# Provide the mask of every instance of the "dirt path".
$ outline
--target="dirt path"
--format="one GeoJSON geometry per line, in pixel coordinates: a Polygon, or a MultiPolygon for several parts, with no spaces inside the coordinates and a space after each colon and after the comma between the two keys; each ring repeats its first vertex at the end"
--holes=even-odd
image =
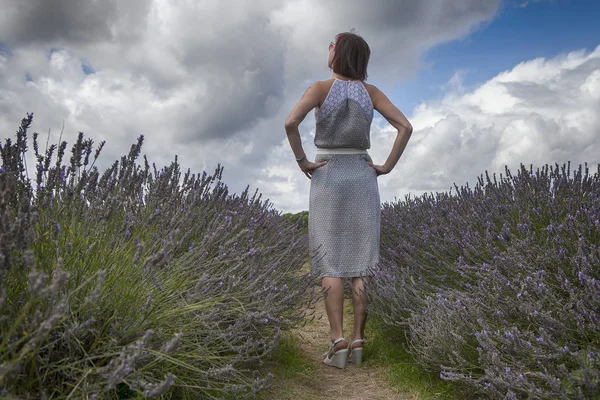
{"type": "MultiPolygon", "coordinates": [[[[265,399],[294,399],[309,400],[326,399],[335,400],[339,399],[350,400],[412,400],[416,397],[392,389],[386,384],[381,370],[374,366],[369,364],[367,353],[360,368],[349,362],[344,370],[322,364],[322,354],[329,348],[329,324],[322,299],[317,305],[315,312],[315,320],[294,332],[299,339],[303,354],[316,369],[298,378],[280,381],[276,378],[274,384],[274,388],[265,399]]],[[[351,304],[351,300],[346,299],[344,305],[344,334],[349,335],[351,331],[353,318],[351,304]]]]}

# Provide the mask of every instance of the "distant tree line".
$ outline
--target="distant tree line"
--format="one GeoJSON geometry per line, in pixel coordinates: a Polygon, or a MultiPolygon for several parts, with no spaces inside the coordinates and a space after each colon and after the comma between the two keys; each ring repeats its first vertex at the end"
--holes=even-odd
{"type": "Polygon", "coordinates": [[[283,217],[287,219],[289,221],[296,224],[298,228],[304,232],[308,232],[308,211],[300,211],[302,212],[294,213],[287,213],[283,214],[283,217]]]}

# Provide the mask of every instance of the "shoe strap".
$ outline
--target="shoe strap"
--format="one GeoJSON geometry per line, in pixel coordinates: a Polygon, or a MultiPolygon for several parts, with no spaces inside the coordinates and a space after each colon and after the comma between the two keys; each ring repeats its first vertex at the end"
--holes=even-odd
{"type": "Polygon", "coordinates": [[[364,339],[355,339],[357,340],[353,340],[350,345],[351,346],[355,343],[361,342],[364,343],[364,339]]]}
{"type": "Polygon", "coordinates": [[[336,344],[342,341],[344,341],[346,340],[342,337],[339,338],[332,342],[328,351],[324,353],[324,356],[328,357],[328,354],[333,350],[334,350],[336,344]]]}

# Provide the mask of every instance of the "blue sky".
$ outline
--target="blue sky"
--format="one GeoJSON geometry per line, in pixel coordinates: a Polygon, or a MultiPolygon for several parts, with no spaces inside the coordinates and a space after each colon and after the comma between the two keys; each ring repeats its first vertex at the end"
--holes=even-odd
{"type": "Polygon", "coordinates": [[[526,7],[521,7],[513,0],[508,0],[503,3],[497,15],[490,23],[484,24],[473,33],[463,38],[439,45],[429,50],[422,59],[424,65],[417,73],[415,79],[401,83],[395,88],[390,98],[397,103],[399,107],[409,113],[418,103],[443,95],[441,88],[458,71],[462,71],[463,85],[467,90],[486,81],[501,72],[512,68],[521,62],[539,57],[550,58],[559,54],[581,49],[592,50],[600,44],[600,0],[560,0],[528,2],[526,7]]]}

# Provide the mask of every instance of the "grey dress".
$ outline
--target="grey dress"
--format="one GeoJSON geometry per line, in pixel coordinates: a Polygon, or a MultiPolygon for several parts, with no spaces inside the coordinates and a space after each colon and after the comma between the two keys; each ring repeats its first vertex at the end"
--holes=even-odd
{"type": "MultiPolygon", "coordinates": [[[[376,171],[366,163],[372,160],[368,153],[360,154],[317,154],[315,162],[327,160],[327,164],[313,171],[310,188],[308,228],[311,269],[321,277],[357,277],[369,275],[369,268],[377,265],[379,261],[379,246],[381,207],[376,171]]],[[[329,93],[321,107],[315,111],[316,129],[314,144],[320,149],[351,148],[366,150],[370,148],[370,128],[373,117],[373,106],[364,84],[360,81],[348,81],[335,79],[329,93]]]]}

